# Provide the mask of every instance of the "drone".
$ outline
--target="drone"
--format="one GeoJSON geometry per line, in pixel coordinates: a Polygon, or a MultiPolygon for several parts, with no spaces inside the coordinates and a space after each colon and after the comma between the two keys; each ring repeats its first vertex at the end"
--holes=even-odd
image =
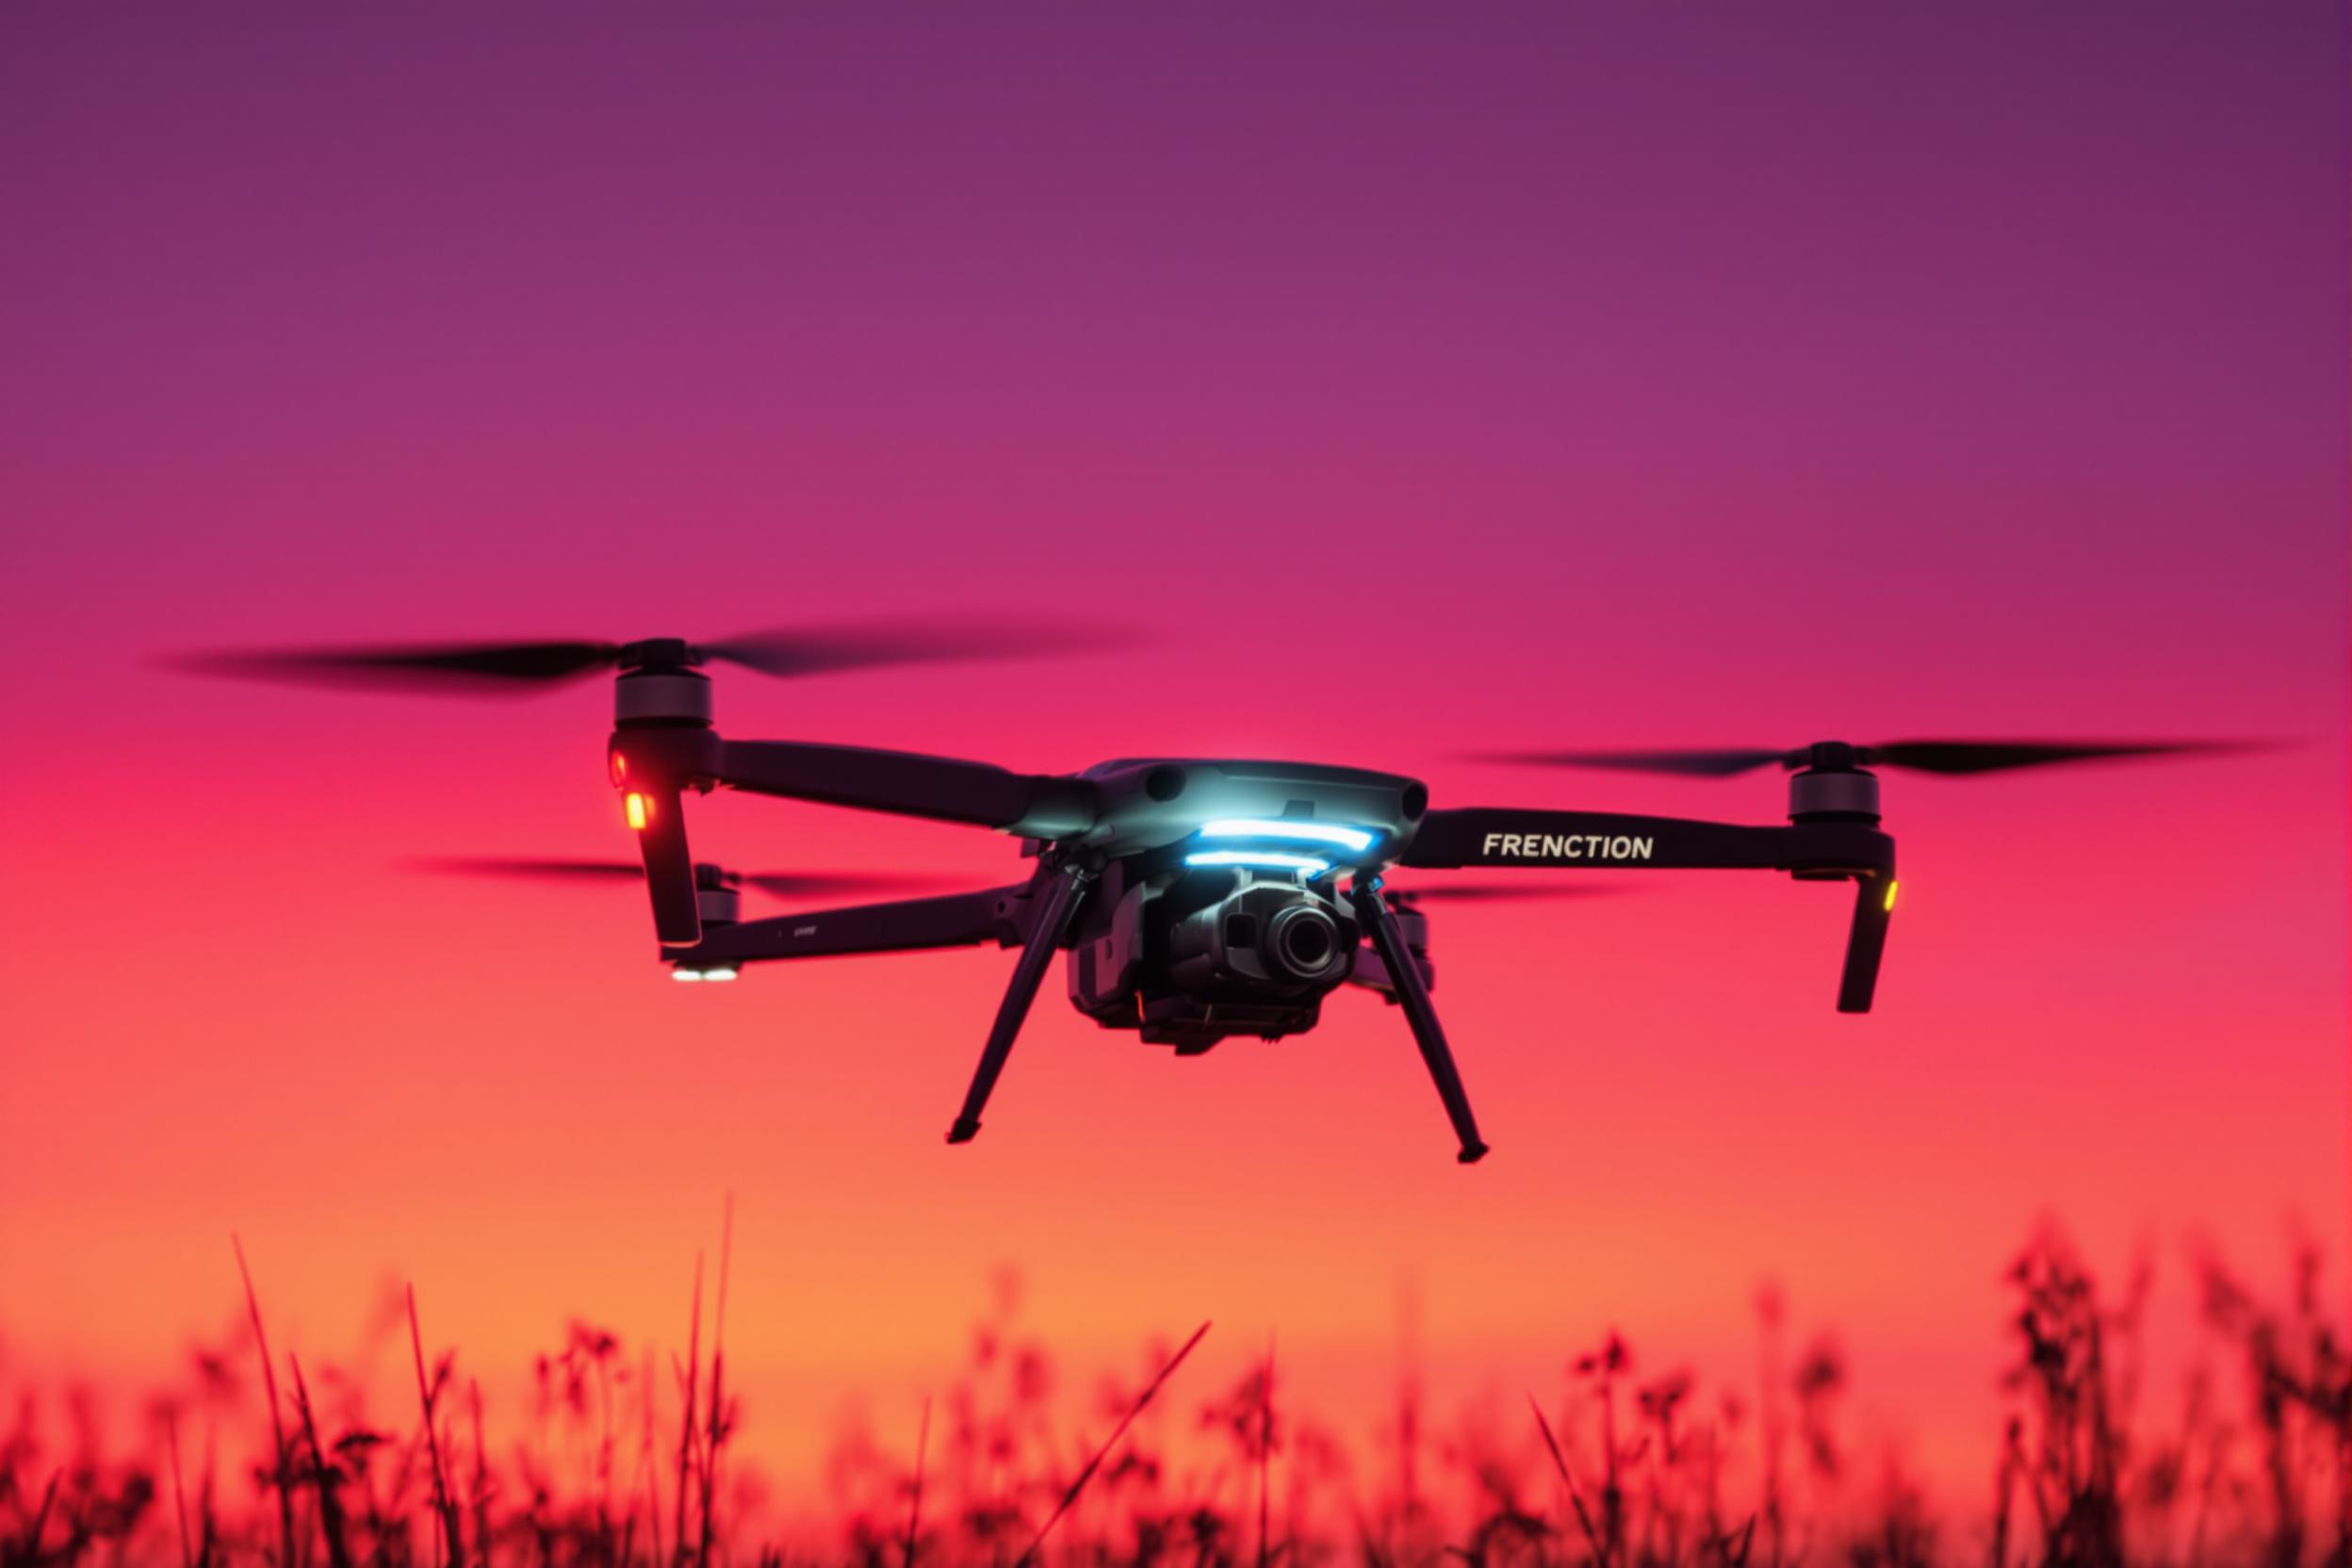
{"type": "Polygon", "coordinates": [[[1344,985],[1372,990],[1401,1010],[1467,1165],[1488,1153],[1435,1005],[1425,897],[1507,895],[1504,886],[1389,888],[1391,872],[1469,869],[1598,871],[1732,869],[1855,885],[1836,1009],[1870,1011],[1897,896],[1895,840],[1882,827],[1880,769],[1968,776],[2031,766],[2242,749],[2230,742],[1909,741],[1870,746],[1828,740],[1791,748],[1480,753],[1475,760],[1543,767],[1598,767],[1721,778],[1777,765],[1788,775],[1788,822],[1767,825],[1536,807],[1434,807],[1427,784],[1398,773],[1300,761],[1145,757],[1112,760],[1071,774],[1018,773],[980,761],[813,742],[729,739],[715,727],[711,664],[726,663],[787,678],[904,662],[1080,652],[1116,639],[992,627],[872,623],[759,633],[711,644],[665,637],[629,642],[471,643],[283,649],[197,655],[173,662],[200,673],[342,685],[519,694],[612,671],[615,715],[603,761],[639,854],[635,861],[440,861],[439,869],[541,875],[642,877],[662,961],[680,982],[730,982],[753,963],[995,944],[1020,953],[947,1142],[971,1142],[1053,960],[1063,954],[1070,1004],[1096,1023],[1193,1056],[1235,1035],[1272,1039],[1314,1029],[1325,999],[1344,985]],[[963,825],[1011,836],[1033,865],[1021,881],[975,890],[743,919],[744,885],[793,898],[874,890],[890,880],[854,874],[736,874],[691,855],[685,801],[719,789],[963,825]]]}

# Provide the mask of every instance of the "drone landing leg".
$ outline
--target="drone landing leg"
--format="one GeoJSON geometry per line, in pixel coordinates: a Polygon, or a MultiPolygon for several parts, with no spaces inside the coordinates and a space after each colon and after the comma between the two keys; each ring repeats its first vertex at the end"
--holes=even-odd
{"type": "Polygon", "coordinates": [[[1870,1012],[1887,936],[1897,886],[1890,874],[1885,877],[1857,877],[1855,901],[1847,951],[1841,974],[1838,1011],[1855,1015],[1870,1012]]]}
{"type": "Polygon", "coordinates": [[[1007,989],[999,1009],[961,1109],[946,1138],[952,1145],[969,1142],[980,1129],[979,1119],[1046,972],[1082,901],[1091,874],[1076,867],[1065,867],[1053,884],[1030,931],[1007,989]]]}
{"type": "Polygon", "coordinates": [[[1475,1163],[1488,1153],[1489,1146],[1480,1138],[1467,1097],[1432,1003],[1396,916],[1381,897],[1377,879],[1353,884],[1353,900],[1358,918],[1368,927],[1377,952],[1390,974],[1396,999],[1405,1015],[1460,1143],[1459,1162],[1475,1163]]]}

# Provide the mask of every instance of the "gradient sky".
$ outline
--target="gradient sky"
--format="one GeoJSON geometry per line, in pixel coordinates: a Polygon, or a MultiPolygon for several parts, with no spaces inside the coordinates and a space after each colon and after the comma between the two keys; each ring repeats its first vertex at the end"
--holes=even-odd
{"type": "MultiPolygon", "coordinates": [[[[2346,1238],[2346,16],[2339,4],[2259,7],[1223,8],[551,14],[10,8],[0,20],[0,604],[16,661],[0,854],[0,1350],[20,1370],[132,1385],[229,1320],[238,1230],[291,1348],[326,1356],[357,1343],[386,1278],[416,1281],[433,1331],[483,1369],[519,1368],[576,1314],[675,1341],[694,1254],[738,1195],[733,1336],[758,1452],[802,1466],[853,1399],[896,1425],[958,1354],[1000,1262],[1025,1271],[1028,1319],[1082,1367],[1215,1317],[1202,1391],[1278,1331],[1301,1401],[1368,1409],[1410,1289],[1440,1393],[1554,1385],[1566,1356],[1620,1323],[1648,1364],[1746,1369],[1759,1279],[1844,1337],[1864,1417],[1948,1476],[1990,1462],[2002,1265],[2040,1215],[2063,1216],[2102,1266],[2203,1233],[2274,1280],[2294,1232],[2346,1238]],[[604,689],[467,704],[193,682],[145,662],[180,647],[367,636],[684,634],[935,607],[1085,614],[1160,634],[1148,650],[1084,662],[720,684],[726,731],[885,744],[1054,769],[1152,751],[1355,760],[1429,778],[1439,804],[1551,804],[1774,821],[1779,784],[1520,775],[1452,760],[1494,745],[1748,743],[1974,733],[2246,736],[2299,743],[2261,758],[1886,785],[1905,887],[1875,1016],[1831,1011],[1847,895],[1763,876],[1658,874],[1609,902],[1446,910],[1438,995],[1495,1155],[1462,1170],[1399,1018],[1346,994],[1313,1036],[1182,1061],[1086,1023],[1047,989],[974,1146],[940,1144],[1011,959],[994,950],[763,970],[723,990],[669,984],[635,893],[434,881],[398,869],[411,855],[628,853],[603,768],[604,689]]],[[[972,886],[1019,875],[1010,843],[984,833],[735,797],[695,808],[696,851],[738,866],[932,868],[972,886]]]]}

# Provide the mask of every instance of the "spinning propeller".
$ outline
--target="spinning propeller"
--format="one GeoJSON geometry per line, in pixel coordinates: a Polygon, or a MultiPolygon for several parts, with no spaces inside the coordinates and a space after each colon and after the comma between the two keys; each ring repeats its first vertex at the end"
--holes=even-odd
{"type": "MultiPolygon", "coordinates": [[[[936,885],[936,878],[892,873],[738,873],[705,861],[691,865],[691,888],[701,929],[710,931],[734,925],[740,919],[740,890],[747,886],[791,901],[845,895],[901,892],[909,888],[936,885]]],[[[648,874],[643,863],[615,860],[580,860],[536,858],[443,857],[411,860],[408,869],[433,874],[540,881],[643,882],[648,874]]],[[[681,981],[732,981],[740,972],[739,964],[715,964],[707,966],[673,965],[672,977],[681,981]]]]}
{"type": "Polygon", "coordinates": [[[957,662],[1104,651],[1134,640],[1114,628],[1001,622],[965,616],[859,621],[758,631],[698,645],[681,639],[413,643],[218,650],[174,656],[166,663],[191,673],[292,683],[471,694],[526,694],[603,671],[676,670],[721,661],[773,677],[791,678],[916,662],[957,662]]]}
{"type": "MultiPolygon", "coordinates": [[[[937,884],[938,879],[913,874],[880,873],[738,873],[705,864],[696,866],[697,879],[727,888],[750,887],[779,898],[794,899],[892,892],[937,884]]],[[[574,860],[529,858],[440,857],[411,861],[411,869],[432,874],[556,881],[642,881],[645,875],[642,862],[618,860],[574,860]]]]}
{"type": "Polygon", "coordinates": [[[1763,748],[1501,751],[1471,754],[1470,760],[1519,765],[1579,767],[1711,777],[1733,776],[1774,764],[1788,770],[1893,767],[1926,773],[1960,776],[2072,762],[2204,754],[2230,754],[2261,749],[2256,743],[2204,741],[2112,742],[1941,740],[1900,742],[1865,747],[1827,742],[1788,750],[1763,748]]]}
{"type": "Polygon", "coordinates": [[[1617,885],[1586,882],[1526,886],[1501,884],[1440,882],[1432,884],[1390,887],[1385,890],[1389,900],[1401,908],[1411,908],[1423,902],[1460,903],[1546,902],[1617,895],[1628,890],[1617,885]]]}

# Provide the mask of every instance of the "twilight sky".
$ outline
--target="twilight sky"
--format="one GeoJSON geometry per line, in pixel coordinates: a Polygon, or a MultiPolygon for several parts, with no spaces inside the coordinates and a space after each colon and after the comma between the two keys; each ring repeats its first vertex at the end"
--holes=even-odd
{"type": "MultiPolygon", "coordinates": [[[[1082,1366],[1213,1315],[1231,1366],[1278,1331],[1301,1400],[1358,1412],[1390,1367],[1403,1281],[1440,1390],[1537,1385],[1612,1322],[1646,1355],[1745,1375],[1756,1282],[1786,1280],[1800,1322],[1838,1328],[1874,1429],[1966,1481],[1990,1451],[2001,1266],[2041,1214],[2064,1217],[2102,1266],[2202,1233],[2273,1278],[2294,1232],[2346,1236],[2346,24],[2341,5],[2253,7],[1167,8],[566,13],[10,8],[0,20],[0,606],[16,656],[0,910],[0,1353],[21,1369],[132,1384],[228,1319],[236,1228],[297,1350],[355,1344],[387,1278],[415,1279],[437,1332],[483,1369],[517,1369],[575,1314],[676,1339],[694,1255],[737,1192],[736,1338],[757,1451],[802,1466],[853,1397],[894,1424],[957,1354],[999,1262],[1025,1271],[1029,1319],[1082,1366]],[[692,992],[663,978],[636,893],[449,883],[399,869],[413,855],[628,853],[601,761],[605,689],[471,705],[195,682],[145,662],[181,646],[368,636],[713,634],[796,619],[933,609],[1084,614],[1157,632],[1150,649],[1080,663],[721,683],[723,729],[950,752],[1040,769],[1156,751],[1355,760],[1427,777],[1439,804],[1544,803],[1775,821],[1780,784],[1516,775],[1451,759],[1494,745],[1773,743],[1945,733],[2247,736],[2299,743],[2249,760],[1886,784],[1905,887],[1875,1017],[1831,1011],[1847,894],[1763,876],[1658,874],[1609,902],[1446,909],[1438,994],[1495,1156],[1462,1170],[1399,1018],[1347,994],[1314,1036],[1177,1062],[1042,999],[975,1146],[940,1144],[1011,958],[994,950],[769,970],[692,992]]],[[[954,886],[1018,876],[1010,843],[973,831],[728,797],[698,808],[696,850],[741,866],[939,868],[954,886]]]]}

